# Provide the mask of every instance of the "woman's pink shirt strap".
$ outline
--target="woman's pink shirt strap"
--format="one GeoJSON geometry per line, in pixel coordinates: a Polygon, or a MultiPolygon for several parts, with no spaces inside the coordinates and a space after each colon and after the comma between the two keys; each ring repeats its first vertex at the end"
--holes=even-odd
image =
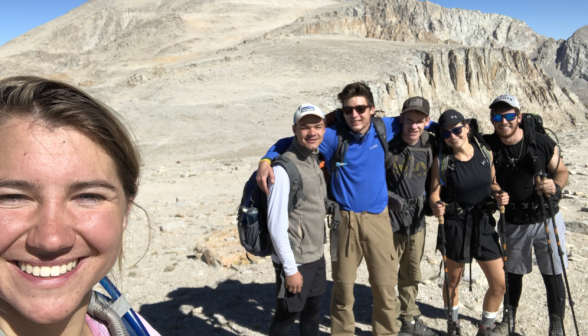
{"type": "MultiPolygon", "coordinates": [[[[92,332],[92,336],[111,336],[107,328],[104,324],[90,316],[86,315],[85,319],[87,324],[92,332]]],[[[140,315],[137,315],[149,333],[150,336],[162,336],[158,332],[153,329],[140,315]]]]}

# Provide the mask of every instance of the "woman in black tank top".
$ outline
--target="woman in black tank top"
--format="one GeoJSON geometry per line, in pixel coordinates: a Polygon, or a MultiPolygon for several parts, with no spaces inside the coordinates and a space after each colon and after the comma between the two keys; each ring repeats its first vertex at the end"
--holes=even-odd
{"type": "Polygon", "coordinates": [[[500,307],[505,291],[505,280],[498,236],[494,228],[496,224],[491,212],[496,209],[494,200],[490,196],[495,196],[500,205],[505,205],[509,202],[507,193],[498,194],[500,187],[495,180],[495,174],[491,154],[474,136],[474,131],[466,121],[462,114],[454,110],[447,110],[440,116],[439,125],[445,153],[435,158],[431,173],[431,187],[430,204],[435,216],[444,218],[445,225],[439,227],[445,231],[446,241],[445,247],[447,259],[446,266],[449,277],[448,289],[450,298],[448,303],[445,288],[443,294],[446,308],[451,315],[448,324],[448,335],[459,335],[460,331],[457,310],[459,297],[457,289],[466,265],[464,264],[476,259],[488,279],[489,288],[485,295],[482,318],[477,335],[493,335],[494,319],[500,307]]]}

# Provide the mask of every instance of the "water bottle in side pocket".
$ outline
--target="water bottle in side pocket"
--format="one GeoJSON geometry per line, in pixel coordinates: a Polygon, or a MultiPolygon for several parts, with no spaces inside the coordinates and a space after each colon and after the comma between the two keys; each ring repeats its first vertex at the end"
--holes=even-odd
{"type": "Polygon", "coordinates": [[[251,225],[255,224],[258,220],[258,214],[259,216],[258,209],[254,207],[249,207],[247,210],[246,215],[247,221],[247,225],[251,225]]]}

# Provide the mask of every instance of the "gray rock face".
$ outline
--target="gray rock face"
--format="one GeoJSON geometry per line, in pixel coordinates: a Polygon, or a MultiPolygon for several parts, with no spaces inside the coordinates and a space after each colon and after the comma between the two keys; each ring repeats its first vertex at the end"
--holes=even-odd
{"type": "Polygon", "coordinates": [[[482,47],[507,48],[524,51],[533,57],[538,49],[547,38],[536,33],[523,22],[503,15],[480,13],[482,12],[452,8],[446,8],[427,1],[407,0],[366,0],[350,5],[343,5],[330,11],[298,19],[296,23],[286,28],[295,34],[341,34],[406,42],[417,42],[459,44],[482,47]]]}
{"type": "Polygon", "coordinates": [[[559,66],[564,75],[573,80],[580,78],[584,80],[588,81],[588,24],[575,32],[562,46],[561,55],[558,59],[559,66]]]}
{"type": "Polygon", "coordinates": [[[580,29],[567,41],[550,39],[536,33],[523,22],[506,16],[453,8],[445,8],[427,1],[405,0],[366,0],[352,4],[345,4],[300,18],[293,24],[272,32],[270,36],[288,34],[300,35],[319,34],[337,34],[405,42],[415,42],[453,44],[481,47],[506,48],[523,51],[530,57],[543,66],[549,75],[557,79],[558,83],[575,92],[588,104],[588,26],[580,29]]]}
{"type": "Polygon", "coordinates": [[[420,52],[413,66],[401,73],[391,74],[386,80],[372,82],[372,89],[376,94],[375,99],[380,102],[384,111],[397,111],[401,109],[403,101],[409,97],[417,95],[427,98],[431,103],[432,116],[436,118],[438,114],[449,108],[461,109],[467,116],[479,118],[482,128],[490,131],[491,125],[487,116],[489,102],[500,93],[509,93],[519,97],[524,112],[536,112],[545,111],[543,117],[549,125],[556,128],[571,123],[580,123],[585,118],[576,110],[583,111],[584,109],[578,97],[565,88],[560,88],[553,79],[548,76],[539,65],[533,63],[524,52],[506,49],[480,48],[469,47],[453,48],[436,48],[420,52]]]}
{"type": "Polygon", "coordinates": [[[562,39],[558,41],[551,39],[546,40],[538,50],[535,62],[541,65],[549,75],[557,79],[559,84],[575,92],[585,104],[588,104],[588,26],[584,26],[575,32],[567,41],[562,39]]]}

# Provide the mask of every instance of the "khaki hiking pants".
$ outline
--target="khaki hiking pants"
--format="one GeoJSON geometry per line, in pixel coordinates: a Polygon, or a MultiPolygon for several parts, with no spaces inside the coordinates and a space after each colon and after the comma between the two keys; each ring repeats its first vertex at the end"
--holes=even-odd
{"type": "Polygon", "coordinates": [[[424,245],[426,233],[426,228],[419,232],[410,236],[410,244],[407,244],[408,236],[403,234],[394,233],[394,245],[399,259],[398,282],[398,287],[400,306],[400,319],[404,321],[413,321],[415,316],[422,315],[417,304],[416,300],[418,293],[418,285],[422,282],[422,278],[420,265],[424,250],[424,245]]]}
{"type": "Polygon", "coordinates": [[[349,211],[341,211],[341,220],[338,232],[337,261],[332,263],[332,274],[334,285],[330,304],[331,320],[331,335],[336,336],[347,335],[352,336],[355,332],[355,319],[353,310],[354,300],[353,289],[357,274],[358,267],[363,257],[365,257],[373,296],[373,304],[372,321],[373,335],[377,336],[398,334],[395,287],[397,279],[397,269],[396,252],[393,241],[393,234],[387,208],[381,214],[357,213],[349,211]]]}

